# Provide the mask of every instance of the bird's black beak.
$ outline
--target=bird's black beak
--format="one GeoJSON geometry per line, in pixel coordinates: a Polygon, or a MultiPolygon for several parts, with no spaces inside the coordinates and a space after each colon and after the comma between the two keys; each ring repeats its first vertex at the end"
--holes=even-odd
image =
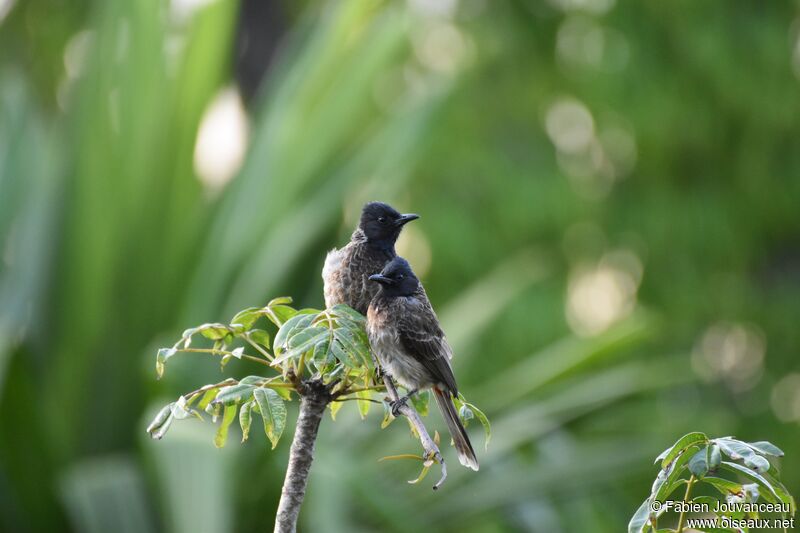
{"type": "Polygon", "coordinates": [[[383,285],[390,285],[394,284],[394,280],[385,276],[381,274],[374,274],[369,277],[369,280],[372,281],[377,282],[383,285]]]}
{"type": "Polygon", "coordinates": [[[416,214],[402,214],[395,222],[395,226],[401,227],[407,223],[420,218],[420,216],[416,214]]]}

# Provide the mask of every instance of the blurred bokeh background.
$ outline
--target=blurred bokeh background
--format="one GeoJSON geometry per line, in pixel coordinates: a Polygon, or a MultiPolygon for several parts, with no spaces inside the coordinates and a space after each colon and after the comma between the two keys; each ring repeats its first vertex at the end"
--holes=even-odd
{"type": "MultiPolygon", "coordinates": [[[[154,408],[220,376],[216,361],[176,356],[161,383],[154,376],[155,350],[196,323],[228,319],[236,310],[289,294],[302,306],[322,306],[320,271],[326,250],[347,240],[365,200],[382,199],[423,216],[405,231],[398,247],[420,274],[456,351],[455,366],[463,393],[491,416],[495,433],[478,475],[454,466],[442,491],[405,483],[418,473],[412,462],[377,463],[378,457],[417,450],[401,424],[380,432],[378,409],[361,423],[352,404],[324,423],[301,524],[304,531],[619,532],[645,496],[656,473],[652,458],[688,430],[773,442],[787,450],[782,477],[791,491],[800,492],[800,13],[796,2],[642,2],[606,0],[436,0],[327,2],[260,0],[0,0],[0,526],[5,532],[242,532],[271,530],[289,442],[270,452],[262,435],[216,450],[211,423],[179,422],[162,442],[150,442],[143,429],[154,408]]],[[[259,370],[234,361],[225,372],[244,376],[259,370]]],[[[476,425],[472,437],[482,451],[482,433],[476,425]]]]}

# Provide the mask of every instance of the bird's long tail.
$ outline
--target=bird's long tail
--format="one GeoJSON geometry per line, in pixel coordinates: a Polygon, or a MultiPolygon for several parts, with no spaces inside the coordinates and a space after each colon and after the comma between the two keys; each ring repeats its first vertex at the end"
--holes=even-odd
{"type": "Polygon", "coordinates": [[[434,387],[433,389],[435,398],[453,440],[461,464],[476,471],[480,468],[475,453],[465,429],[461,423],[449,392],[434,387]]]}

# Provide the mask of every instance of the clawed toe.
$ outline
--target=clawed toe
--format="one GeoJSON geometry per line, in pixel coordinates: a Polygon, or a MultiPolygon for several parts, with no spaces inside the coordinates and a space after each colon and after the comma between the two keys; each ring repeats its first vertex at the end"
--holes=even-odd
{"type": "Polygon", "coordinates": [[[402,408],[406,405],[408,400],[408,396],[405,396],[395,401],[390,401],[389,403],[391,410],[392,415],[396,418],[400,416],[402,408]]]}

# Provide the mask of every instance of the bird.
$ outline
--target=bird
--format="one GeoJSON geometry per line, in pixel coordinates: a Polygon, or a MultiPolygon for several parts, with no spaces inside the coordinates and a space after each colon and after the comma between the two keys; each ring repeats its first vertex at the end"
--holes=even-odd
{"type": "Polygon", "coordinates": [[[405,224],[419,218],[418,214],[402,214],[387,204],[380,202],[369,202],[363,206],[359,224],[353,233],[349,243],[340,249],[333,249],[327,254],[322,273],[325,303],[328,308],[338,304],[345,304],[365,316],[370,302],[378,290],[378,286],[368,281],[369,275],[382,270],[384,266],[396,256],[395,243],[405,224]]]}
{"type": "Polygon", "coordinates": [[[458,389],[450,362],[452,351],[423,287],[406,260],[398,256],[388,263],[381,272],[371,275],[368,279],[380,287],[368,308],[366,328],[371,347],[385,372],[408,390],[407,395],[391,403],[392,412],[397,417],[399,407],[418,391],[431,388],[439,408],[451,435],[461,464],[476,471],[480,468],[475,453],[466,431],[459,418],[452,398],[458,396],[458,389]]]}

